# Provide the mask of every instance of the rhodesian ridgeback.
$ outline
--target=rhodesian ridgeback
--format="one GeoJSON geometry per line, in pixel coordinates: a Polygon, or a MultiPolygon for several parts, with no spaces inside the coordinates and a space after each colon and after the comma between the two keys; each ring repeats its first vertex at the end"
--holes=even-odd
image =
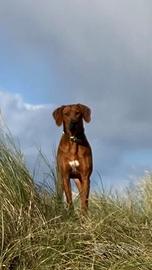
{"type": "Polygon", "coordinates": [[[74,179],[75,182],[79,191],[81,204],[81,209],[86,211],[88,208],[88,201],[90,186],[90,176],[92,172],[92,153],[90,145],[88,141],[84,132],[83,119],[88,123],[91,119],[91,110],[87,106],[80,104],[74,104],[72,105],[62,106],[58,108],[53,112],[53,116],[55,120],[57,125],[60,126],[63,124],[63,133],[58,147],[57,156],[57,163],[59,172],[61,177],[63,190],[65,193],[67,203],[70,208],[72,205],[72,195],[70,179],[74,179]]]}

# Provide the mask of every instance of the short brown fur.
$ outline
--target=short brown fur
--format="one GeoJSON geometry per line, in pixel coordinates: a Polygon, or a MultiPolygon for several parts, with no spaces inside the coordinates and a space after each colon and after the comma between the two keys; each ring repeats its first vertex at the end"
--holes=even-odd
{"type": "Polygon", "coordinates": [[[76,184],[79,191],[81,203],[81,209],[86,211],[88,208],[88,202],[90,186],[90,176],[92,172],[92,153],[91,148],[86,137],[84,133],[83,120],[90,123],[91,117],[91,110],[87,106],[80,104],[74,104],[72,105],[62,106],[58,108],[53,112],[53,116],[55,120],[57,125],[60,126],[63,124],[63,131],[64,131],[59,144],[57,154],[57,162],[62,181],[63,189],[65,193],[68,206],[71,207],[72,205],[72,194],[71,187],[70,178],[73,178],[76,184]],[[74,165],[70,165],[71,161],[74,165]]]}

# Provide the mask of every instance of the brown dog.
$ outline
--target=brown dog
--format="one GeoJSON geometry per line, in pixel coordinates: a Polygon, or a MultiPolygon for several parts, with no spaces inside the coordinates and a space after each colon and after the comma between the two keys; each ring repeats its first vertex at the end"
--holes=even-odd
{"type": "Polygon", "coordinates": [[[53,112],[53,116],[55,120],[57,125],[59,126],[63,124],[63,134],[58,148],[57,157],[57,161],[59,172],[61,176],[62,181],[63,189],[65,193],[67,202],[69,207],[72,206],[72,196],[70,178],[74,179],[80,194],[81,206],[82,210],[87,210],[88,206],[88,201],[90,185],[90,176],[92,172],[92,153],[91,148],[84,133],[83,118],[86,122],[90,122],[91,118],[91,110],[87,106],[79,104],[72,105],[62,106],[58,108],[53,112]]]}

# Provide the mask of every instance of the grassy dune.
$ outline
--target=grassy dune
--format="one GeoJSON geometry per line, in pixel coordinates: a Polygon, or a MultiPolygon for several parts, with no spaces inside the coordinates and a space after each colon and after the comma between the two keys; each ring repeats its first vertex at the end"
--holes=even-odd
{"type": "MultiPolygon", "coordinates": [[[[104,193],[99,194],[90,198],[90,203],[89,212],[87,217],[82,217],[77,206],[77,198],[76,201],[76,210],[69,214],[56,189],[52,190],[47,189],[42,185],[37,186],[34,182],[29,172],[24,163],[22,154],[16,148],[9,136],[5,135],[1,131],[0,142],[0,247],[0,269],[15,270],[47,270],[51,269],[58,270],[96,270],[100,269],[105,270],[127,270],[131,269],[140,270],[152,270],[152,179],[151,175],[147,175],[138,186],[126,191],[123,196],[104,193]]],[[[50,176],[50,180],[56,184],[55,176],[51,171],[50,176]]]]}

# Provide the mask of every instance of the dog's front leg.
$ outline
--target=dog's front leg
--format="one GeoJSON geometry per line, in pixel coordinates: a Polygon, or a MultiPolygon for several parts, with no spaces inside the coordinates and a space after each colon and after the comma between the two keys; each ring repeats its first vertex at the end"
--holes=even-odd
{"type": "Polygon", "coordinates": [[[71,208],[72,206],[72,194],[71,187],[70,178],[68,176],[64,176],[62,180],[63,180],[63,188],[65,193],[66,199],[68,206],[68,208],[71,208]]]}
{"type": "Polygon", "coordinates": [[[87,212],[88,206],[88,200],[90,188],[90,178],[85,176],[85,177],[82,178],[82,190],[80,195],[81,201],[81,208],[82,212],[87,212]]]}

